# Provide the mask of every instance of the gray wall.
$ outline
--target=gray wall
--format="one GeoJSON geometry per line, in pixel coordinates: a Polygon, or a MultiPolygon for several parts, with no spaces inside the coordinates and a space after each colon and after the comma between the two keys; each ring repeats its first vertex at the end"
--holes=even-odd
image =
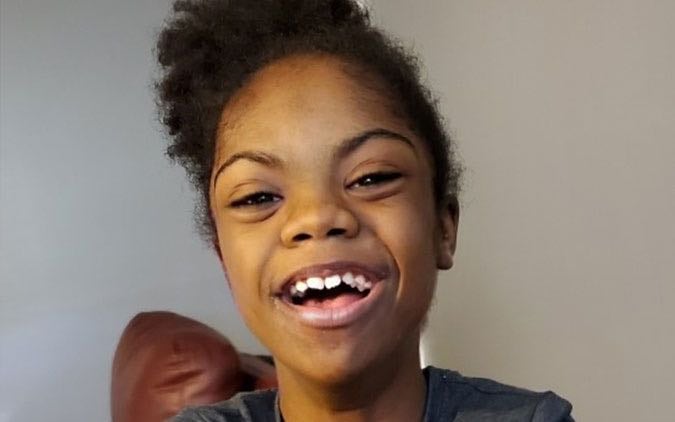
{"type": "Polygon", "coordinates": [[[243,350],[260,350],[242,325],[234,309],[216,258],[195,235],[192,224],[192,194],[181,169],[171,166],[163,155],[164,144],[155,115],[150,87],[153,70],[151,51],[154,34],[168,10],[167,0],[120,1],[98,0],[2,0],[1,45],[0,253],[0,422],[65,421],[108,421],[109,370],[115,343],[128,319],[141,310],[172,309],[218,326],[243,350]]]}
{"type": "MultiPolygon", "coordinates": [[[[675,247],[675,172],[675,80],[674,27],[675,3],[650,1],[534,1],[517,0],[415,1],[373,0],[377,20],[417,48],[426,63],[430,82],[443,99],[441,103],[468,167],[456,269],[442,275],[427,341],[428,358],[434,363],[536,389],[552,388],[574,402],[578,420],[665,421],[675,379],[671,357],[675,355],[675,291],[672,264],[675,247]]],[[[171,309],[213,324],[244,350],[261,350],[239,321],[213,254],[198,240],[191,225],[192,195],[181,171],[166,162],[149,86],[154,69],[150,54],[154,32],[168,10],[168,0],[107,1],[102,0],[0,0],[0,422],[57,421],[107,421],[109,366],[117,337],[132,314],[145,309],[171,309]]]]}
{"type": "Polygon", "coordinates": [[[634,0],[444,0],[411,2],[406,0],[372,0],[380,22],[421,51],[431,82],[443,99],[441,103],[468,167],[456,269],[443,275],[431,319],[428,345],[431,361],[463,371],[537,389],[551,388],[573,401],[578,421],[673,421],[669,406],[675,398],[675,269],[675,24],[675,2],[634,0]]]}

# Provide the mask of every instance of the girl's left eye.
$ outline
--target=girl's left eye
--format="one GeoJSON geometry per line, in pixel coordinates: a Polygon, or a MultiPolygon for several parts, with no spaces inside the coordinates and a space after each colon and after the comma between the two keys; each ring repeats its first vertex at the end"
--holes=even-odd
{"type": "Polygon", "coordinates": [[[269,192],[257,192],[245,196],[230,203],[230,207],[235,208],[255,207],[259,208],[279,201],[282,199],[279,195],[269,192]]]}
{"type": "Polygon", "coordinates": [[[399,172],[374,172],[362,176],[352,182],[347,186],[348,188],[355,187],[369,187],[378,185],[393,181],[394,180],[399,179],[403,175],[399,172]]]}

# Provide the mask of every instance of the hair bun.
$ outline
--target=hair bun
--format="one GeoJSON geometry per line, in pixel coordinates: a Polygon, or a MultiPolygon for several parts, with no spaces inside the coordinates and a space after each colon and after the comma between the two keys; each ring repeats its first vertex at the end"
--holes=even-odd
{"type": "Polygon", "coordinates": [[[161,36],[158,45],[160,65],[167,66],[181,60],[184,55],[195,56],[195,52],[201,50],[223,54],[231,53],[240,56],[246,56],[245,48],[252,48],[256,43],[265,44],[268,40],[283,37],[291,37],[334,30],[347,26],[357,26],[366,27],[370,24],[368,11],[354,0],[176,0],[173,5],[174,16],[161,36]]]}
{"type": "Polygon", "coordinates": [[[278,15],[281,19],[280,24],[283,33],[289,35],[296,33],[302,33],[306,31],[312,32],[318,28],[333,27],[337,28],[348,25],[368,25],[368,14],[366,10],[361,8],[359,4],[352,0],[272,0],[272,3],[276,3],[283,11],[278,15]]]}

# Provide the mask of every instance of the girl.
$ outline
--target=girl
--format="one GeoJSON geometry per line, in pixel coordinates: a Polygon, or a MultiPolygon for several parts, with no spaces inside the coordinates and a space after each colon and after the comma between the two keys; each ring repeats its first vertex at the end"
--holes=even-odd
{"type": "Polygon", "coordinates": [[[419,338],[434,292],[438,270],[452,268],[457,229],[460,168],[432,97],[420,82],[415,59],[370,24],[367,13],[351,0],[187,0],[174,3],[174,15],[160,35],[157,52],[164,74],[157,86],[162,117],[172,141],[167,154],[184,166],[201,195],[200,224],[218,254],[235,301],[248,326],[274,356],[280,389],[243,394],[215,406],[184,410],[175,421],[423,421],[470,420],[568,421],[571,405],[552,393],[535,393],[431,367],[420,369],[419,338]]]}

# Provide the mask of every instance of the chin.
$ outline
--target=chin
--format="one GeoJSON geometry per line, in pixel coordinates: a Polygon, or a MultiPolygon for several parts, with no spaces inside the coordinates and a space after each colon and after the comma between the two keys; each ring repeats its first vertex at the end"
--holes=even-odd
{"type": "Polygon", "coordinates": [[[294,350],[287,348],[278,356],[283,359],[278,360],[294,377],[307,380],[311,382],[331,388],[337,388],[359,382],[365,377],[370,376],[383,364],[394,362],[401,362],[396,351],[403,346],[386,341],[396,339],[392,336],[384,336],[382,332],[374,333],[363,331],[360,336],[347,339],[339,336],[331,336],[327,334],[324,339],[316,338],[310,345],[294,350]],[[304,356],[298,360],[297,356],[304,356]]]}

